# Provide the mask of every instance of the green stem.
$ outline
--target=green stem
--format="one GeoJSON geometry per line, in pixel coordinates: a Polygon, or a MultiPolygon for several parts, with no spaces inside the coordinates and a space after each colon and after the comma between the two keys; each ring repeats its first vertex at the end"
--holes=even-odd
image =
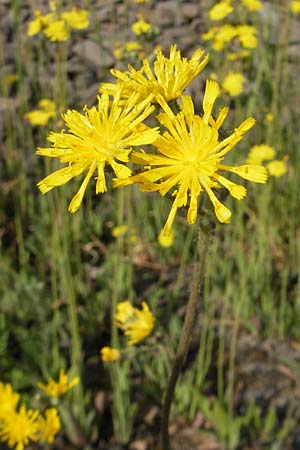
{"type": "Polygon", "coordinates": [[[206,251],[206,236],[201,228],[199,227],[197,246],[197,258],[194,267],[191,288],[188,302],[183,326],[175,359],[170,377],[168,383],[162,410],[161,423],[160,450],[171,450],[168,427],[170,411],[174,395],[175,389],[180,373],[185,357],[189,348],[190,340],[195,323],[197,307],[199,299],[199,292],[203,276],[206,251]]]}

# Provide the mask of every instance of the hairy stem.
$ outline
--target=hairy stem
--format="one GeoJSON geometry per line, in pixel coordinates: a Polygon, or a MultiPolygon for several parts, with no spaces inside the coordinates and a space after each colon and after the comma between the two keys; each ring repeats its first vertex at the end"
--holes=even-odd
{"type": "Polygon", "coordinates": [[[189,348],[190,340],[194,326],[196,317],[197,306],[199,299],[199,294],[201,283],[203,279],[206,250],[206,236],[202,229],[199,227],[197,246],[197,252],[196,261],[194,265],[193,275],[190,293],[182,330],[171,374],[168,383],[162,410],[160,444],[160,450],[171,450],[169,434],[168,429],[169,417],[175,389],[185,357],[189,348]]]}

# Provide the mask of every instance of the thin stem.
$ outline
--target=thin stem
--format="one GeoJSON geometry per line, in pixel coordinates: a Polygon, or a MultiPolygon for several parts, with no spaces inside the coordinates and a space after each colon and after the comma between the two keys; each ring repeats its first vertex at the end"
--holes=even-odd
{"type": "Polygon", "coordinates": [[[175,359],[171,374],[168,383],[163,405],[162,412],[161,423],[160,450],[171,450],[168,427],[170,411],[174,395],[175,389],[185,357],[189,348],[190,340],[194,326],[196,317],[197,306],[199,298],[199,292],[203,276],[206,251],[206,235],[199,226],[197,245],[197,258],[194,267],[191,288],[188,302],[183,326],[175,359]]]}

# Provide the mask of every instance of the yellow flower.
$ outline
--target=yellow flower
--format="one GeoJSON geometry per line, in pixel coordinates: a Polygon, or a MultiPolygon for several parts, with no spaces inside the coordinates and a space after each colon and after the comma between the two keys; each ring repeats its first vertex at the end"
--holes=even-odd
{"type": "Polygon", "coordinates": [[[212,28],[207,31],[207,32],[202,34],[201,37],[203,40],[208,41],[213,39],[217,31],[217,27],[212,27],[212,28]]]}
{"type": "Polygon", "coordinates": [[[264,144],[259,144],[261,145],[256,145],[251,148],[248,155],[246,162],[249,164],[261,164],[263,161],[273,159],[276,153],[275,149],[272,147],[268,145],[264,144]]]}
{"type": "Polygon", "coordinates": [[[274,118],[273,114],[269,112],[270,113],[266,113],[265,118],[266,121],[269,122],[273,122],[274,118]]]}
{"type": "Polygon", "coordinates": [[[137,3],[149,3],[150,0],[134,0],[136,4],[137,3]]]}
{"type": "Polygon", "coordinates": [[[143,17],[140,14],[139,16],[139,20],[134,23],[133,24],[131,27],[132,30],[135,35],[139,35],[148,33],[151,28],[151,24],[149,22],[145,21],[143,17]]]}
{"type": "Polygon", "coordinates": [[[129,42],[125,42],[124,46],[125,50],[129,52],[141,50],[142,49],[142,45],[139,42],[135,41],[127,41],[129,42]]]}
{"type": "Polygon", "coordinates": [[[54,20],[44,29],[44,33],[52,42],[56,41],[61,42],[68,40],[70,36],[70,32],[64,20],[58,19],[60,20],[54,20]]]}
{"type": "Polygon", "coordinates": [[[37,428],[36,435],[38,440],[45,442],[52,443],[56,435],[61,427],[61,422],[56,408],[50,408],[45,410],[45,417],[39,415],[37,422],[37,428]]]}
{"type": "Polygon", "coordinates": [[[0,422],[13,414],[15,410],[20,397],[20,395],[12,390],[12,386],[9,384],[4,384],[0,382],[0,422]]]}
{"type": "Polygon", "coordinates": [[[112,68],[111,72],[118,80],[118,84],[104,83],[99,87],[101,92],[105,91],[114,94],[120,83],[123,87],[123,94],[126,98],[133,92],[139,92],[142,98],[146,98],[149,94],[153,94],[155,102],[162,95],[167,101],[171,101],[181,95],[184,90],[189,84],[201,71],[206,65],[208,61],[208,56],[204,56],[204,51],[199,49],[194,52],[190,60],[186,58],[182,58],[180,52],[174,44],[170,49],[170,54],[169,58],[164,56],[160,48],[156,49],[156,59],[154,62],[154,70],[152,70],[147,59],[144,59],[142,68],[138,71],[129,65],[129,72],[122,72],[112,68]]]}
{"type": "Polygon", "coordinates": [[[239,59],[246,58],[250,55],[249,51],[247,50],[241,50],[239,51],[234,53],[232,52],[226,54],[226,56],[227,60],[232,61],[239,59]]]}
{"type": "Polygon", "coordinates": [[[53,116],[55,116],[55,103],[52,101],[48,99],[43,99],[38,102],[38,109],[32,111],[25,114],[24,113],[24,118],[29,121],[32,125],[37,126],[42,126],[46,125],[53,116]]]}
{"type": "Polygon", "coordinates": [[[201,36],[205,40],[213,40],[212,48],[216,51],[220,51],[223,50],[225,43],[228,43],[234,39],[237,35],[237,28],[229,24],[226,24],[219,27],[214,27],[207,33],[201,36]]]}
{"type": "Polygon", "coordinates": [[[280,177],[284,175],[287,171],[287,167],[285,161],[275,160],[274,160],[267,164],[267,168],[271,176],[280,177]]]}
{"type": "Polygon", "coordinates": [[[34,13],[35,17],[36,18],[29,22],[27,33],[29,37],[37,34],[43,30],[43,28],[49,25],[50,21],[54,19],[52,14],[42,15],[40,10],[36,10],[34,13]]]}
{"type": "Polygon", "coordinates": [[[126,162],[133,146],[142,145],[151,143],[157,138],[158,128],[149,128],[142,124],[143,120],[151,114],[154,108],[150,103],[153,96],[149,95],[144,101],[139,101],[139,93],[132,93],[128,99],[120,105],[120,99],[123,89],[119,87],[112,102],[110,102],[107,92],[98,97],[98,110],[95,106],[90,109],[86,106],[84,115],[74,110],[69,110],[62,116],[70,132],[50,133],[48,139],[53,145],[49,148],[38,148],[37,153],[48,157],[59,158],[60,162],[68,165],[49,175],[37,184],[43,194],[49,191],[56,186],[63,185],[73,178],[87,171],[86,175],[79,190],[72,200],[69,206],[69,211],[73,213],[77,211],[81,204],[88,183],[96,171],[98,172],[96,184],[96,193],[104,193],[107,189],[104,172],[106,165],[111,166],[116,176],[122,178],[127,178],[131,173],[130,168],[116,161],[126,162]]]}
{"type": "Polygon", "coordinates": [[[232,97],[237,96],[243,92],[243,86],[245,82],[245,77],[240,73],[238,73],[230,72],[225,78],[222,84],[223,89],[232,97]]]}
{"type": "Polygon", "coordinates": [[[102,361],[107,362],[112,361],[116,361],[120,359],[120,353],[118,349],[106,346],[107,347],[103,347],[100,352],[102,361]]]}
{"type": "Polygon", "coordinates": [[[62,12],[61,17],[71,28],[78,29],[83,29],[87,28],[89,24],[88,13],[86,10],[77,8],[78,7],[73,7],[71,11],[62,12]]]}
{"type": "Polygon", "coordinates": [[[169,235],[166,235],[161,231],[158,237],[158,241],[161,246],[165,248],[171,247],[173,245],[174,241],[174,233],[173,229],[172,229],[169,235]]]}
{"type": "Polygon", "coordinates": [[[265,168],[259,165],[244,165],[237,167],[223,165],[222,161],[227,153],[241,140],[246,132],[253,127],[255,120],[251,118],[246,119],[232,134],[223,140],[219,142],[218,130],[228,114],[228,108],[222,108],[215,120],[212,115],[212,109],[220,90],[217,81],[207,81],[203,102],[204,117],[194,115],[194,106],[190,96],[182,97],[182,111],[175,115],[165,102],[160,102],[164,112],[157,116],[158,121],[168,130],[154,142],[159,154],[152,154],[133,152],[131,160],[135,163],[142,164],[149,169],[126,180],[115,180],[115,187],[133,183],[140,183],[141,190],[147,192],[157,191],[163,196],[173,190],[174,201],[170,213],[163,230],[163,235],[169,235],[178,209],[189,204],[187,216],[188,223],[192,224],[196,222],[198,206],[198,198],[202,191],[206,192],[214,207],[215,213],[219,221],[223,223],[230,223],[231,211],[223,205],[216,196],[212,189],[224,186],[234,198],[240,200],[246,196],[246,187],[234,183],[223,177],[219,172],[226,171],[234,173],[247,180],[265,184],[267,177],[267,172],[265,168]]]}
{"type": "Polygon", "coordinates": [[[256,34],[257,32],[254,26],[243,24],[245,25],[240,25],[236,27],[237,37],[237,38],[241,44],[244,48],[256,48],[258,44],[256,34]]]}
{"type": "Polygon", "coordinates": [[[261,0],[241,0],[243,5],[250,11],[257,11],[261,9],[262,7],[262,5],[261,0]]]}
{"type": "Polygon", "coordinates": [[[290,5],[288,6],[290,6],[290,10],[294,13],[296,14],[300,12],[300,1],[298,0],[293,0],[295,1],[291,1],[290,5]]]}
{"type": "Polygon", "coordinates": [[[112,231],[112,236],[116,238],[120,236],[122,236],[126,234],[128,230],[128,225],[124,224],[125,225],[120,225],[113,228],[112,231]]]}
{"type": "Polygon", "coordinates": [[[23,450],[25,446],[29,444],[30,440],[35,441],[37,440],[37,434],[39,411],[27,410],[23,404],[19,411],[7,416],[5,420],[1,426],[0,437],[0,441],[7,442],[9,447],[13,447],[16,446],[14,450],[23,450]]]}
{"type": "Polygon", "coordinates": [[[47,395],[50,397],[57,398],[62,396],[69,390],[79,383],[79,377],[75,377],[74,379],[69,382],[68,377],[64,370],[62,369],[59,374],[59,378],[58,382],[57,382],[50,378],[48,381],[47,385],[40,383],[37,384],[45,393],[47,395]]]}
{"type": "Polygon", "coordinates": [[[123,330],[125,335],[129,337],[128,345],[134,345],[142,340],[148,336],[152,332],[154,325],[155,319],[148,306],[145,302],[142,302],[142,311],[132,306],[132,305],[129,301],[125,301],[117,304],[117,310],[115,315],[115,319],[118,327],[123,330]]]}
{"type": "Polygon", "coordinates": [[[221,20],[229,15],[233,10],[230,0],[225,0],[218,3],[211,8],[209,12],[209,16],[210,20],[214,21],[218,21],[221,20]]]}

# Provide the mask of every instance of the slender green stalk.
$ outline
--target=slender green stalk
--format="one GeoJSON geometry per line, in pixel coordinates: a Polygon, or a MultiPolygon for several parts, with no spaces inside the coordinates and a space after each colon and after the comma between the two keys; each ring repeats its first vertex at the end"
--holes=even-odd
{"type": "Polygon", "coordinates": [[[194,267],[191,288],[183,326],[172,370],[168,383],[162,410],[161,424],[160,447],[161,450],[171,450],[168,427],[170,411],[174,395],[176,385],[186,355],[189,348],[190,340],[192,333],[194,327],[201,283],[203,279],[205,258],[206,254],[206,235],[200,227],[199,228],[197,246],[197,258],[194,267]]]}

